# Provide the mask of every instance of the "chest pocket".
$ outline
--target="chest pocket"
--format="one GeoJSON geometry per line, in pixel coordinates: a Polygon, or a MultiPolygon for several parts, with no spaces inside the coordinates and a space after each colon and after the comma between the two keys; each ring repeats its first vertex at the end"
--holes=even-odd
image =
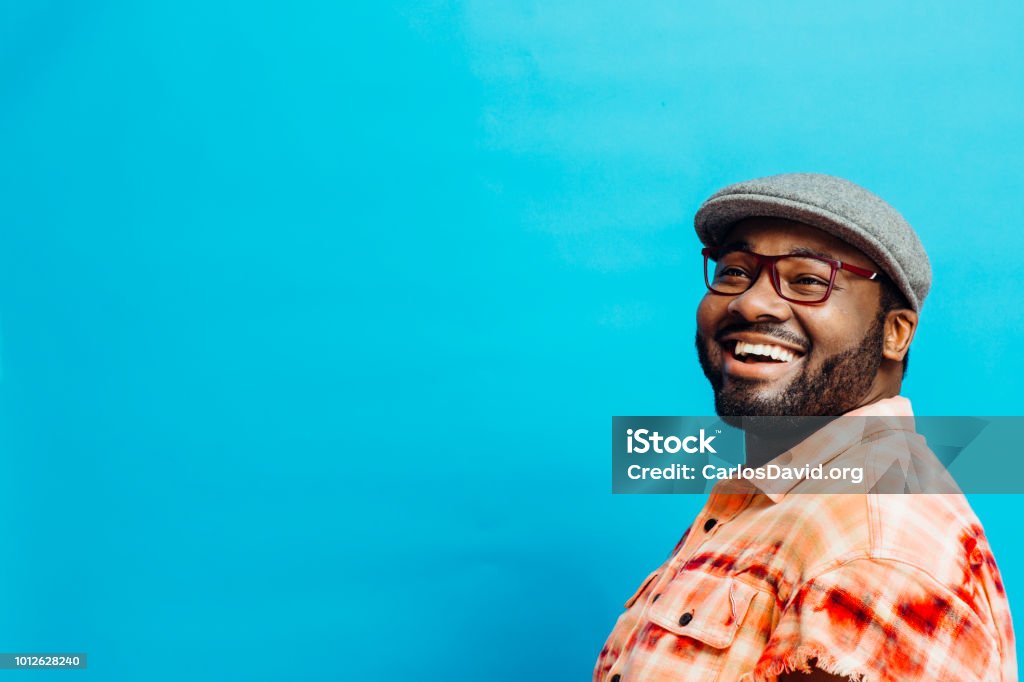
{"type": "Polygon", "coordinates": [[[724,649],[731,645],[757,591],[755,588],[731,578],[698,571],[683,571],[661,590],[656,599],[650,606],[647,615],[651,622],[674,634],[692,638],[716,649],[724,649]]]}

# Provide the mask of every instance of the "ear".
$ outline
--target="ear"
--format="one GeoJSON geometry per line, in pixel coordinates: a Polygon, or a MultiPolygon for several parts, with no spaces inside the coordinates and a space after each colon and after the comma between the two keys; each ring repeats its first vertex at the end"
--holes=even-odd
{"type": "Polygon", "coordinates": [[[892,310],[887,313],[884,325],[884,334],[883,357],[896,361],[902,361],[909,349],[910,344],[916,331],[918,322],[918,313],[911,309],[900,308],[892,310]]]}

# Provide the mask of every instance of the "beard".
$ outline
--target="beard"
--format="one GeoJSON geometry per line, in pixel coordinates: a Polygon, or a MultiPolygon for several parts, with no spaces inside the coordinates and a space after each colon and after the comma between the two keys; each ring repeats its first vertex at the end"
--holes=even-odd
{"type": "MultiPolygon", "coordinates": [[[[750,417],[789,417],[838,416],[852,409],[869,390],[881,365],[884,340],[884,314],[880,314],[857,345],[826,358],[817,370],[809,362],[813,347],[807,349],[802,370],[780,389],[767,390],[763,381],[731,377],[726,388],[721,369],[721,359],[716,366],[708,352],[708,341],[698,330],[696,340],[699,362],[714,391],[716,413],[727,423],[744,428],[753,426],[750,417]]],[[[742,331],[758,331],[781,338],[783,334],[775,325],[753,323],[743,327],[742,331]]],[[[740,331],[740,327],[734,326],[729,330],[740,331]]]]}

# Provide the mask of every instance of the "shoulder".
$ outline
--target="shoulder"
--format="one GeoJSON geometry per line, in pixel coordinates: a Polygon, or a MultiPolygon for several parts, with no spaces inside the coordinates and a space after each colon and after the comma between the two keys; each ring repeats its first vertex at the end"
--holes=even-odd
{"type": "Polygon", "coordinates": [[[794,494],[789,496],[774,510],[772,527],[787,537],[786,547],[790,560],[800,568],[799,583],[859,560],[876,560],[886,565],[897,562],[918,570],[951,589],[959,589],[973,555],[980,551],[991,556],[982,526],[964,496],[959,494],[930,495],[926,494],[794,494]]]}
{"type": "Polygon", "coordinates": [[[980,522],[964,496],[960,494],[927,494],[885,495],[867,495],[867,507],[870,536],[870,557],[885,561],[898,561],[922,570],[944,585],[954,586],[962,582],[970,555],[980,546],[987,547],[987,542],[980,522]]]}

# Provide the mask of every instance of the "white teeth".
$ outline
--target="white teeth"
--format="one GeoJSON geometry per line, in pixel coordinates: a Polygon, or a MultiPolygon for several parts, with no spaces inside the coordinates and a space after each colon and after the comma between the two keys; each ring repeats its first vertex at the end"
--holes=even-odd
{"type": "Polygon", "coordinates": [[[772,359],[784,362],[789,362],[797,358],[795,353],[779,346],[768,344],[754,344],[738,341],[735,347],[734,354],[737,356],[744,356],[754,354],[772,358],[772,359]]]}

